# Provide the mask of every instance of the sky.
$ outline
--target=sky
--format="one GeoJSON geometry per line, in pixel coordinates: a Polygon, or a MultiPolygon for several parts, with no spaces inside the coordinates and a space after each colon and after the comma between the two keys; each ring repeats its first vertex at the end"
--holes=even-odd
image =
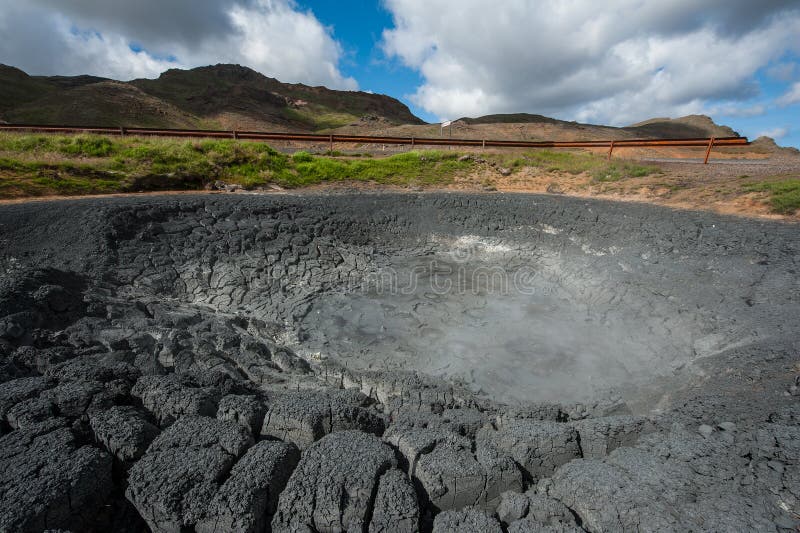
{"type": "Polygon", "coordinates": [[[656,117],[673,117],[703,113],[749,137],[772,136],[782,145],[800,147],[800,0],[496,0],[231,0],[0,0],[0,61],[37,75],[90,74],[118,79],[153,78],[168,68],[187,68],[219,63],[238,63],[283,81],[388,94],[405,102],[415,114],[430,122],[495,113],[527,112],[583,122],[621,126],[656,117]]]}

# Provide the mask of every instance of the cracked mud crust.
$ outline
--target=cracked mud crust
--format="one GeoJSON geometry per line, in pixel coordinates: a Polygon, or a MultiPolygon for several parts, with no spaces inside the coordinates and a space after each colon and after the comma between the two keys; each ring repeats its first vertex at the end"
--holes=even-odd
{"type": "Polygon", "coordinates": [[[799,235],[796,226],[638,205],[530,195],[407,194],[220,196],[186,194],[0,205],[0,531],[484,531],[791,531],[800,526],[800,360],[799,235]]]}

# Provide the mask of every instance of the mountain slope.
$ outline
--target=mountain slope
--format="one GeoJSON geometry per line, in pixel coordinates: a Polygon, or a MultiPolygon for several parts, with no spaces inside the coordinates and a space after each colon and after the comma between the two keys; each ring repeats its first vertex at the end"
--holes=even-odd
{"type": "Polygon", "coordinates": [[[171,69],[154,80],[145,79],[135,80],[130,83],[147,93],[172,103],[178,107],[210,120],[218,121],[229,128],[235,123],[267,123],[312,130],[341,126],[354,121],[365,115],[377,115],[394,124],[408,123],[419,124],[424,123],[412,114],[406,106],[394,98],[362,92],[330,90],[324,87],[311,87],[300,84],[285,84],[275,79],[267,77],[249,68],[236,65],[217,65],[186,70],[171,69]]]}
{"type": "Polygon", "coordinates": [[[33,101],[46,95],[54,90],[53,85],[44,80],[35,78],[16,68],[0,64],[0,116],[5,111],[26,103],[33,101]]]}
{"type": "Polygon", "coordinates": [[[170,69],[155,80],[143,79],[121,82],[88,76],[62,77],[33,77],[16,68],[0,65],[0,120],[46,124],[98,125],[189,128],[196,127],[232,129],[314,131],[346,125],[365,117],[377,117],[389,124],[424,124],[404,104],[391,97],[355,91],[339,91],[299,84],[286,84],[245,67],[234,65],[219,65],[186,70],[170,69]]]}
{"type": "Polygon", "coordinates": [[[149,95],[129,84],[111,81],[105,81],[80,86],[64,91],[54,90],[42,97],[17,107],[5,113],[7,120],[16,123],[43,124],[65,124],[79,126],[133,126],[163,128],[195,128],[203,126],[202,121],[196,117],[177,108],[169,103],[149,95]]]}

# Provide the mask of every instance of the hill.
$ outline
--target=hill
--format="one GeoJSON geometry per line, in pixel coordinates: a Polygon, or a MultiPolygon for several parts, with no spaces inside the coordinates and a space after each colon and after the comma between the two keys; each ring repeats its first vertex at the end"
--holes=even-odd
{"type": "Polygon", "coordinates": [[[20,123],[162,127],[200,127],[207,128],[315,131],[342,126],[368,117],[377,118],[388,124],[424,124],[403,103],[391,97],[356,91],[340,91],[297,84],[286,84],[245,67],[234,65],[218,65],[187,70],[171,69],[154,80],[144,79],[122,82],[89,76],[53,77],[30,76],[17,68],[0,65],[0,120],[20,123]]]}
{"type": "Polygon", "coordinates": [[[189,128],[200,127],[202,122],[196,117],[177,108],[169,103],[149,95],[132,85],[113,81],[102,81],[72,87],[67,90],[51,90],[43,96],[6,112],[7,120],[17,123],[125,126],[189,128]]]}
{"type": "Polygon", "coordinates": [[[629,126],[625,129],[643,137],[651,136],[658,137],[688,138],[695,137],[701,138],[710,137],[739,137],[738,133],[726,126],[717,125],[710,117],[703,115],[691,115],[675,119],[665,118],[655,118],[629,126]]]}
{"type": "MultiPolygon", "coordinates": [[[[428,124],[412,114],[405,104],[389,96],[356,91],[341,91],[320,87],[284,83],[239,65],[220,64],[187,70],[170,69],[155,79],[140,79],[124,82],[91,76],[31,76],[17,68],[0,64],[0,121],[17,123],[179,128],[220,129],[341,133],[347,134],[437,137],[441,132],[439,124],[428,124]]],[[[462,138],[491,139],[579,141],[600,139],[729,137],[739,135],[729,127],[716,124],[709,116],[695,115],[678,118],[655,118],[625,127],[616,127],[578,123],[527,113],[512,113],[460,118],[454,121],[449,134],[462,138]]],[[[772,153],[779,149],[767,143],[759,143],[760,151],[772,153]]]]}
{"type": "Polygon", "coordinates": [[[505,123],[526,124],[532,124],[536,123],[549,124],[568,123],[566,122],[536,114],[520,113],[514,113],[512,114],[497,114],[487,115],[475,118],[467,117],[463,117],[455,121],[470,125],[487,124],[501,124],[505,123]]]}

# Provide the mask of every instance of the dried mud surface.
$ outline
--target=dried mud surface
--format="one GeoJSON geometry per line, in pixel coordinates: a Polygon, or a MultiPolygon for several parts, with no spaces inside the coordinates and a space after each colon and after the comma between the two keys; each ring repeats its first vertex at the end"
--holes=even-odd
{"type": "Polygon", "coordinates": [[[166,195],[5,204],[0,213],[0,531],[148,531],[644,531],[795,530],[800,524],[800,436],[797,374],[800,236],[793,224],[598,200],[522,194],[307,194],[297,195],[166,195]]]}

